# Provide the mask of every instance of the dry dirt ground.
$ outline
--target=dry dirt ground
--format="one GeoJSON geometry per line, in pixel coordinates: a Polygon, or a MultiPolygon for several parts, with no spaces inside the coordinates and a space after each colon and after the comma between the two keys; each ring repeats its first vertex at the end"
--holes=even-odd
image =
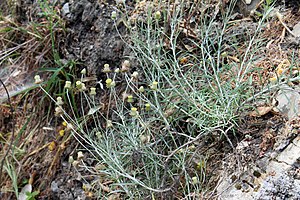
{"type": "MultiPolygon", "coordinates": [[[[14,110],[13,115],[8,104],[5,91],[1,85],[0,92],[0,150],[1,162],[6,162],[4,158],[10,147],[10,140],[14,141],[15,169],[18,175],[16,182],[20,189],[30,181],[35,191],[40,191],[36,199],[94,199],[93,193],[97,188],[92,191],[84,187],[97,179],[86,170],[74,168],[69,161],[70,154],[76,156],[77,149],[83,149],[72,137],[58,137],[57,133],[61,128],[61,120],[53,117],[53,106],[49,100],[32,84],[33,77],[40,67],[46,65],[55,68],[56,63],[48,60],[54,57],[51,47],[52,40],[46,27],[37,27],[40,31],[42,39],[36,40],[16,31],[16,37],[10,40],[1,38],[1,52],[15,46],[15,43],[22,44],[17,52],[21,55],[19,60],[0,63],[0,76],[11,94],[11,104],[14,110]],[[49,150],[49,145],[55,140],[54,148],[49,150]],[[26,90],[21,94],[17,93],[26,90]]],[[[101,66],[107,63],[113,66],[120,66],[123,59],[131,55],[131,51],[120,38],[120,34],[129,41],[124,23],[120,22],[116,30],[111,19],[111,13],[116,7],[115,1],[80,0],[76,1],[51,1],[49,5],[58,13],[59,18],[52,20],[63,24],[65,29],[58,27],[54,32],[56,46],[61,62],[75,61],[76,70],[71,73],[78,73],[86,67],[91,78],[104,81],[105,76],[101,71],[101,66]]],[[[254,162],[265,160],[276,150],[281,153],[299,134],[299,119],[289,119],[285,112],[275,112],[273,108],[265,107],[266,111],[259,114],[246,115],[241,118],[236,135],[231,137],[234,149],[224,140],[215,144],[211,138],[207,138],[206,145],[198,152],[213,155],[207,161],[207,184],[213,190],[219,183],[225,170],[237,187],[241,189],[254,188],[256,183],[252,183],[253,174],[245,174],[248,165],[256,165],[260,174],[264,173],[261,166],[254,162]],[[240,170],[242,175],[232,176],[236,169],[240,170]],[[275,145],[279,143],[286,143],[279,148],[275,145]],[[278,138],[285,138],[278,142],[278,138]]],[[[271,64],[277,66],[292,57],[299,63],[299,37],[291,37],[285,26],[292,30],[300,21],[300,15],[297,1],[278,2],[277,7],[283,14],[281,19],[274,16],[263,30],[263,36],[268,41],[267,46],[262,52],[265,56],[255,64],[263,69],[262,73],[266,79],[270,78],[271,64]]],[[[18,1],[17,5],[12,6],[11,1],[0,1],[0,8],[3,16],[9,16],[12,7],[14,20],[8,17],[3,20],[13,26],[25,26],[31,22],[36,22],[47,25],[48,16],[39,14],[42,10],[36,0],[18,1]]],[[[230,40],[230,35],[234,33],[241,43],[254,31],[258,20],[256,16],[249,16],[254,6],[239,3],[235,10],[233,21],[240,21],[228,31],[228,37],[224,40],[230,40]]],[[[0,199],[16,199],[12,188],[14,183],[7,173],[2,173],[0,185],[0,199]]],[[[223,197],[216,195],[217,189],[203,193],[203,198],[214,199],[212,198],[238,199],[234,193],[223,197]]],[[[176,193],[158,196],[163,199],[185,199],[176,193]]],[[[292,178],[299,179],[299,159],[295,164],[292,178]]],[[[295,196],[283,195],[281,199],[300,199],[299,191],[295,191],[295,196]]],[[[133,1],[126,1],[133,14],[137,4],[133,1]]],[[[91,166],[95,165],[86,155],[86,163],[91,166]]],[[[277,195],[266,192],[266,196],[271,198],[277,195]]],[[[122,197],[111,195],[111,199],[122,199],[122,197]]],[[[110,183],[103,183],[100,187],[105,188],[110,183]]],[[[225,9],[227,1],[223,1],[224,5],[220,10],[225,9]]],[[[47,79],[51,75],[45,74],[42,78],[47,79]]],[[[213,5],[218,1],[210,1],[213,5]]],[[[262,165],[268,165],[266,160],[262,165]]]]}

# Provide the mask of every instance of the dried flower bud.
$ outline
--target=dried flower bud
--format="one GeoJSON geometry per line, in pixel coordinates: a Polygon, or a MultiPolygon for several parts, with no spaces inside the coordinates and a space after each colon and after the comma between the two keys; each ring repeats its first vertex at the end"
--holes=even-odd
{"type": "Polygon", "coordinates": [[[80,81],[76,81],[76,88],[80,90],[81,88],[82,90],[82,82],[80,81]]]}
{"type": "Polygon", "coordinates": [[[57,100],[56,104],[59,106],[61,106],[65,103],[62,101],[62,97],[57,97],[56,101],[57,100]]]}
{"type": "Polygon", "coordinates": [[[199,181],[197,177],[195,176],[193,177],[192,178],[192,184],[194,185],[199,183],[199,181]]]}
{"type": "Polygon", "coordinates": [[[103,72],[106,73],[112,72],[111,71],[109,64],[104,64],[103,72]]]}
{"type": "Polygon", "coordinates": [[[106,124],[106,128],[112,128],[113,126],[113,125],[111,120],[107,120],[106,124]]]}
{"type": "Polygon", "coordinates": [[[81,92],[86,90],[87,89],[84,83],[81,83],[81,89],[80,90],[81,92]]]}
{"type": "Polygon", "coordinates": [[[102,133],[98,131],[99,132],[96,132],[95,136],[96,135],[98,139],[101,139],[102,137],[102,133]]]}
{"type": "Polygon", "coordinates": [[[84,75],[86,74],[86,68],[82,69],[80,73],[84,75]]]}
{"type": "Polygon", "coordinates": [[[61,107],[59,106],[55,108],[55,116],[59,116],[64,113],[63,112],[63,111],[61,107]]]}
{"type": "Polygon", "coordinates": [[[96,95],[96,88],[92,87],[91,89],[90,87],[90,95],[92,96],[96,95]]]}
{"type": "Polygon", "coordinates": [[[158,87],[158,82],[156,81],[154,81],[150,87],[152,90],[156,91],[158,89],[157,85],[158,87]]]}
{"type": "Polygon", "coordinates": [[[116,0],[116,4],[118,5],[121,4],[125,4],[125,0],[116,0]]]}
{"type": "Polygon", "coordinates": [[[138,91],[142,93],[142,92],[146,91],[145,90],[143,86],[140,86],[138,90],[138,91]]]}
{"type": "Polygon", "coordinates": [[[111,15],[111,19],[115,20],[117,18],[117,14],[116,11],[112,11],[111,15]]]}
{"type": "Polygon", "coordinates": [[[35,75],[34,77],[35,81],[35,84],[40,84],[42,81],[39,75],[35,75]]]}
{"type": "Polygon", "coordinates": [[[71,81],[66,81],[65,84],[64,88],[69,89],[71,89],[71,81]]]}
{"type": "Polygon", "coordinates": [[[73,156],[69,156],[68,162],[71,164],[75,161],[74,160],[73,156]]]}
{"type": "Polygon", "coordinates": [[[84,155],[82,151],[79,151],[77,154],[77,159],[78,161],[83,159],[84,157],[84,155]]]}
{"type": "Polygon", "coordinates": [[[117,68],[113,71],[116,73],[120,73],[120,68],[117,68]]]}
{"type": "Polygon", "coordinates": [[[131,77],[137,80],[138,78],[139,73],[136,71],[132,73],[131,77]]]}
{"type": "Polygon", "coordinates": [[[125,72],[129,71],[129,69],[131,65],[129,60],[125,60],[122,64],[121,72],[125,72]]]}
{"type": "Polygon", "coordinates": [[[79,166],[80,162],[81,161],[74,160],[72,163],[73,167],[77,168],[79,166]]]}
{"type": "Polygon", "coordinates": [[[150,139],[150,135],[142,135],[141,134],[140,139],[143,144],[149,143],[151,138],[150,139]]]}
{"type": "Polygon", "coordinates": [[[68,123],[66,127],[65,132],[69,133],[74,129],[72,124],[68,123]]]}

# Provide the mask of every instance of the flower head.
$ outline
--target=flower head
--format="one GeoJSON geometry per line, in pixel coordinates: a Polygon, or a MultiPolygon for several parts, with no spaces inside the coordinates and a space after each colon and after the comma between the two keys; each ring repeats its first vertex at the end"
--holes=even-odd
{"type": "Polygon", "coordinates": [[[111,120],[107,120],[106,123],[106,128],[110,128],[113,127],[113,124],[111,120]]]}
{"type": "Polygon", "coordinates": [[[49,143],[48,148],[51,152],[52,151],[56,148],[56,143],[53,141],[49,143]]]}
{"type": "Polygon", "coordinates": [[[63,114],[63,110],[62,110],[61,106],[59,106],[55,108],[55,116],[61,116],[59,115],[63,114]]]}
{"type": "Polygon", "coordinates": [[[129,103],[133,103],[134,102],[133,97],[134,96],[131,95],[127,96],[127,102],[129,103]]]}
{"type": "Polygon", "coordinates": [[[161,19],[161,12],[160,11],[156,11],[154,15],[155,20],[157,20],[157,21],[161,19]]]}
{"type": "Polygon", "coordinates": [[[195,176],[193,177],[192,178],[192,184],[194,184],[194,185],[199,183],[199,181],[197,177],[195,176]]]}
{"type": "Polygon", "coordinates": [[[78,161],[83,159],[84,157],[84,155],[82,151],[79,151],[77,154],[77,159],[78,161]]]}
{"type": "Polygon", "coordinates": [[[92,96],[96,95],[96,88],[92,87],[90,89],[90,95],[92,96]]]}
{"type": "Polygon", "coordinates": [[[114,81],[113,80],[109,78],[109,79],[106,80],[106,87],[108,88],[112,88],[116,85],[114,81]]]}
{"type": "Polygon", "coordinates": [[[64,136],[65,130],[61,129],[63,130],[59,130],[59,134],[61,137],[64,136]]]}
{"type": "Polygon", "coordinates": [[[112,72],[111,71],[109,64],[104,64],[103,72],[106,73],[112,72]]]}
{"type": "Polygon", "coordinates": [[[138,75],[140,74],[136,71],[132,73],[131,77],[134,79],[138,80],[138,75]]]}
{"type": "Polygon", "coordinates": [[[76,81],[76,88],[81,89],[82,87],[82,82],[80,81],[76,81]]]}
{"type": "Polygon", "coordinates": [[[137,108],[136,107],[132,107],[131,110],[130,115],[133,117],[137,116],[138,114],[137,108]]]}
{"type": "Polygon", "coordinates": [[[122,72],[126,72],[130,70],[129,69],[131,65],[129,60],[125,60],[122,64],[121,72],[122,70],[122,72]]]}
{"type": "Polygon", "coordinates": [[[157,85],[158,87],[158,82],[157,81],[153,81],[152,86],[151,84],[150,88],[155,91],[158,89],[157,85]]]}
{"type": "Polygon", "coordinates": [[[80,73],[84,75],[86,74],[86,68],[82,69],[80,73]]]}
{"type": "Polygon", "coordinates": [[[115,20],[117,18],[117,14],[116,11],[112,11],[111,15],[111,19],[115,20]]]}
{"type": "Polygon", "coordinates": [[[142,92],[146,91],[145,90],[143,86],[140,86],[138,90],[138,91],[142,93],[142,92]]]}
{"type": "Polygon", "coordinates": [[[278,67],[276,71],[277,75],[280,76],[283,74],[284,70],[282,67],[278,67]]]}
{"type": "Polygon", "coordinates": [[[71,81],[66,81],[65,84],[64,88],[69,89],[71,89],[71,81]]]}
{"type": "Polygon", "coordinates": [[[119,73],[120,72],[120,68],[116,68],[114,71],[115,73],[119,73]]]}
{"type": "Polygon", "coordinates": [[[56,102],[58,106],[61,106],[65,103],[62,101],[62,97],[57,97],[56,101],[57,99],[57,102],[56,102]]]}
{"type": "Polygon", "coordinates": [[[152,106],[148,103],[145,104],[145,109],[146,111],[150,111],[151,107],[152,106]]]}
{"type": "Polygon", "coordinates": [[[274,76],[269,79],[271,83],[272,82],[273,83],[277,81],[277,77],[275,76],[274,76]]]}
{"type": "Polygon", "coordinates": [[[35,81],[35,84],[40,84],[42,81],[39,75],[35,75],[34,77],[35,81]]]}
{"type": "Polygon", "coordinates": [[[228,54],[227,52],[223,52],[222,51],[221,56],[225,58],[226,56],[227,58],[228,54]]]}

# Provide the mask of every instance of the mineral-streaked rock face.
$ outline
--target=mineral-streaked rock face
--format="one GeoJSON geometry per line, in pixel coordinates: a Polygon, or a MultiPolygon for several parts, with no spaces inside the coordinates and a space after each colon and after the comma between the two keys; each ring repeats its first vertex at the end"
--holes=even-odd
{"type": "MultiPolygon", "coordinates": [[[[281,130],[276,133],[276,141],[271,152],[264,155],[263,156],[234,174],[228,174],[224,176],[217,190],[220,194],[219,199],[226,200],[246,200],[259,199],[263,200],[280,199],[300,199],[300,173],[299,169],[300,165],[300,137],[299,133],[300,125],[300,111],[299,106],[300,100],[300,96],[298,91],[287,86],[283,86],[280,90],[276,98],[278,102],[277,109],[289,119],[281,130]],[[232,179],[233,176],[240,177],[236,179],[232,179]]],[[[243,144],[237,146],[237,151],[248,148],[253,144],[242,141],[243,144]]]]}

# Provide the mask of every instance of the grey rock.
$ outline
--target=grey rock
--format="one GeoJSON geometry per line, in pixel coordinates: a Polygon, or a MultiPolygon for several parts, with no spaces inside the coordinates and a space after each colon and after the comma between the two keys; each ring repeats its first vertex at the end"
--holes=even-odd
{"type": "Polygon", "coordinates": [[[270,199],[271,200],[276,199],[280,200],[285,199],[300,199],[300,187],[298,183],[293,178],[286,174],[282,174],[281,176],[276,178],[271,176],[266,179],[263,183],[261,188],[257,194],[255,198],[255,199],[260,200],[266,200],[270,199]]]}
{"type": "Polygon", "coordinates": [[[237,3],[236,4],[238,8],[240,13],[241,13],[245,16],[246,16],[250,15],[251,11],[255,9],[256,7],[260,2],[260,0],[246,0],[244,1],[237,1],[237,3]]]}
{"type": "Polygon", "coordinates": [[[70,12],[70,10],[69,3],[65,3],[62,8],[62,14],[63,16],[67,16],[70,12]]]}
{"type": "Polygon", "coordinates": [[[58,187],[58,183],[54,181],[52,181],[51,184],[51,189],[53,192],[57,192],[59,188],[58,187]]]}
{"type": "Polygon", "coordinates": [[[300,22],[298,22],[293,28],[292,32],[296,37],[300,37],[300,22]]]}
{"type": "Polygon", "coordinates": [[[289,120],[297,116],[300,112],[300,108],[299,104],[300,100],[300,95],[298,90],[292,88],[287,85],[282,85],[284,86],[281,86],[280,90],[276,98],[278,103],[278,106],[276,107],[283,115],[287,116],[289,120]]]}

